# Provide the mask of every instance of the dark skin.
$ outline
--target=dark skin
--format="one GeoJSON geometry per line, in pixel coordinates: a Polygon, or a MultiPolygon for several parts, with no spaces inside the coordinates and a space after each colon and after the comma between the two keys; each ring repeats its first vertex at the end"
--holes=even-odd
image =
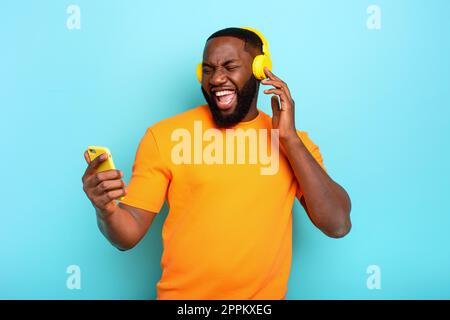
{"type": "Polygon", "coordinates": [[[315,160],[297,134],[295,126],[294,108],[295,104],[292,98],[288,87],[286,83],[276,76],[266,68],[265,72],[268,78],[261,81],[264,85],[270,85],[274,87],[263,91],[266,94],[273,94],[271,101],[273,114],[272,121],[272,127],[279,130],[280,144],[284,153],[290,164],[296,178],[303,191],[303,195],[300,201],[314,225],[327,235],[331,237],[338,238],[344,237],[351,230],[351,222],[350,217],[351,203],[347,192],[328,175],[315,160]]]}
{"type": "MultiPolygon", "coordinates": [[[[338,238],[345,236],[351,229],[350,215],[351,203],[347,193],[340,185],[333,181],[314,159],[298,136],[296,130],[294,118],[294,109],[295,105],[287,84],[266,68],[267,79],[260,81],[264,85],[269,85],[273,87],[265,90],[264,94],[272,94],[272,127],[279,130],[280,146],[290,164],[296,178],[303,191],[303,195],[300,201],[314,225],[327,235],[331,237],[338,238]]],[[[126,194],[126,186],[123,180],[123,173],[119,170],[113,170],[97,173],[96,168],[108,158],[100,156],[91,162],[86,151],[84,155],[88,166],[82,178],[83,189],[96,210],[97,222],[100,230],[111,243],[120,250],[128,250],[135,246],[144,236],[153,222],[156,213],[126,205],[122,203],[118,204],[117,200],[126,194]]],[[[205,47],[203,61],[203,74],[202,85],[206,92],[210,94],[212,89],[225,88],[242,89],[247,80],[252,76],[251,65],[254,57],[260,53],[258,49],[246,46],[242,40],[232,37],[218,37],[208,41],[205,47]]],[[[242,121],[250,121],[258,115],[257,104],[257,95],[255,95],[248,113],[242,121]]],[[[235,104],[231,109],[222,111],[231,113],[236,108],[235,104]]]]}
{"type": "MultiPolygon", "coordinates": [[[[272,120],[272,127],[279,130],[280,146],[290,164],[296,178],[303,191],[303,195],[300,201],[314,225],[327,235],[331,237],[338,238],[345,236],[351,229],[350,213],[351,207],[350,199],[347,193],[340,185],[333,181],[315,160],[297,134],[294,114],[295,104],[287,84],[266,68],[265,72],[268,77],[260,82],[273,87],[265,90],[264,94],[271,94],[272,120]]],[[[206,92],[210,92],[218,87],[242,89],[243,85],[252,75],[251,65],[255,56],[262,53],[259,50],[245,45],[244,41],[233,37],[219,37],[209,40],[205,48],[203,66],[202,85],[206,92]]],[[[251,104],[251,109],[243,121],[248,121],[253,119],[258,115],[256,95],[251,104]]]]}
{"type": "Polygon", "coordinates": [[[97,223],[101,231],[110,242],[112,244],[120,250],[127,250],[132,248],[143,238],[155,217],[156,213],[126,205],[121,203],[119,205],[116,201],[126,194],[126,186],[123,180],[123,173],[119,170],[112,170],[96,173],[98,166],[108,158],[102,155],[91,161],[86,150],[84,156],[88,166],[82,178],[83,185],[83,189],[93,205],[96,211],[97,223]]]}
{"type": "MultiPolygon", "coordinates": [[[[202,86],[211,98],[213,90],[228,89],[241,90],[252,74],[252,66],[253,56],[257,55],[257,50],[249,46],[245,47],[245,43],[241,40],[233,37],[218,37],[208,41],[205,47],[203,61],[202,86]]],[[[256,106],[257,102],[257,94],[252,102],[248,113],[242,121],[248,121],[253,119],[259,114],[256,106]]],[[[233,107],[225,111],[220,111],[225,115],[235,112],[236,102],[233,107]]]]}

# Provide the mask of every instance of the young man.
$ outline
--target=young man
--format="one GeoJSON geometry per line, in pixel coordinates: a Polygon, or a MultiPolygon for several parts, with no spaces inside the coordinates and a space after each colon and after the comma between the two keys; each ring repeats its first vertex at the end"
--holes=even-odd
{"type": "Polygon", "coordinates": [[[324,169],[319,148],[311,141],[306,133],[296,129],[294,121],[294,103],[287,84],[271,72],[265,57],[269,58],[266,40],[257,31],[239,28],[227,28],[211,35],[205,45],[203,59],[198,75],[207,104],[197,107],[171,118],[163,120],[148,128],[138,147],[129,187],[125,188],[120,169],[96,173],[96,168],[105,158],[99,157],[91,163],[85,153],[88,166],[83,177],[84,190],[96,209],[99,228],[108,240],[120,250],[127,250],[136,245],[145,234],[166,200],[170,209],[162,230],[164,250],[161,262],[163,275],[157,285],[157,299],[284,299],[286,292],[291,263],[292,243],[292,208],[295,197],[300,201],[313,223],[328,236],[337,238],[345,236],[350,230],[350,200],[345,190],[330,178],[324,169]],[[270,86],[263,93],[272,95],[272,118],[256,108],[260,83],[270,86]],[[263,56],[264,65],[255,65],[254,61],[256,56],[263,56]],[[117,205],[116,200],[123,196],[123,200],[117,205]]]}

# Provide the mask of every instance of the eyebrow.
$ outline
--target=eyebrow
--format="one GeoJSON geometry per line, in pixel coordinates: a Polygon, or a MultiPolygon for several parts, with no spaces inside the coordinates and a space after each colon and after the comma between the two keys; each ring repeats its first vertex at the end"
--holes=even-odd
{"type": "MultiPolygon", "coordinates": [[[[240,61],[237,59],[229,59],[231,60],[227,60],[223,63],[224,67],[226,65],[230,65],[228,64],[234,63],[240,61]]],[[[215,66],[206,62],[202,62],[202,66],[212,67],[215,66]]]]}

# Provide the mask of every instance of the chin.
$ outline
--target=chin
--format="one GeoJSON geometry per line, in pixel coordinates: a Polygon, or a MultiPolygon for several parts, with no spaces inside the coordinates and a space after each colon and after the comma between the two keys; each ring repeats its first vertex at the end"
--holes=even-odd
{"type": "Polygon", "coordinates": [[[220,113],[220,114],[224,115],[224,116],[233,114],[236,110],[236,105],[235,105],[230,108],[225,110],[219,109],[218,109],[220,113]]]}

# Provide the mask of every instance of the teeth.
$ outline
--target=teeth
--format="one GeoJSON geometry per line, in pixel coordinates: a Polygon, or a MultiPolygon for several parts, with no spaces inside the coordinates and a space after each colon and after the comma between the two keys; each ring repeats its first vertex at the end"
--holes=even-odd
{"type": "Polygon", "coordinates": [[[221,91],[215,92],[216,97],[217,96],[222,96],[234,93],[234,91],[228,90],[223,90],[225,91],[221,91]]]}

